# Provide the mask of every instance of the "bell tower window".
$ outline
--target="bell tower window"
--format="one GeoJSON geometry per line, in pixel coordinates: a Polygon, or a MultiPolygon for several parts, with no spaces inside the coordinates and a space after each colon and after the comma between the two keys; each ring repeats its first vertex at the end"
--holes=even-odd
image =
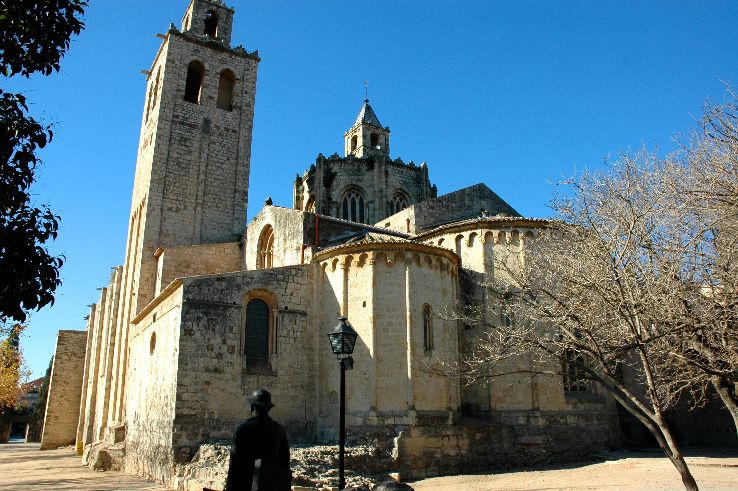
{"type": "Polygon", "coordinates": [[[229,70],[224,70],[220,75],[217,104],[217,108],[232,112],[233,106],[232,102],[233,100],[233,95],[235,83],[235,75],[229,70]]]}
{"type": "Polygon", "coordinates": [[[370,145],[372,149],[376,149],[379,145],[379,135],[376,133],[372,133],[370,137],[370,145]]]}
{"type": "Polygon", "coordinates": [[[199,104],[200,100],[200,96],[204,74],[204,67],[202,63],[198,61],[194,61],[189,64],[187,72],[185,91],[184,100],[192,103],[199,104]]]}
{"type": "Polygon", "coordinates": [[[217,33],[218,23],[218,16],[214,11],[210,11],[205,15],[204,26],[205,24],[204,35],[210,37],[216,37],[217,33]]]}
{"type": "Polygon", "coordinates": [[[352,153],[356,151],[358,142],[358,138],[357,135],[353,135],[351,139],[351,150],[350,150],[352,153]]]}

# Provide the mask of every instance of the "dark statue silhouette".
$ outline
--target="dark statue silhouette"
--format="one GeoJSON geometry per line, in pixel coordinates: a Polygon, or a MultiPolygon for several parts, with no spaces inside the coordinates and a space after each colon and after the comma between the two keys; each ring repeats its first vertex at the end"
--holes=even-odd
{"type": "Polygon", "coordinates": [[[254,416],[239,425],[234,433],[229,467],[226,484],[224,491],[289,491],[291,487],[291,476],[288,440],[284,429],[267,414],[274,405],[271,400],[271,395],[266,389],[258,389],[248,399],[254,416]]]}

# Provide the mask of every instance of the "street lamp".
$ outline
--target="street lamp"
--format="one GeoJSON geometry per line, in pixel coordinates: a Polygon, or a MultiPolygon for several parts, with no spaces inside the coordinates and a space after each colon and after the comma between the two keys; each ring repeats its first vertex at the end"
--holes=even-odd
{"type": "Polygon", "coordinates": [[[340,416],[339,439],[339,490],[345,489],[344,464],[345,430],[345,371],[353,368],[353,359],[351,356],[354,350],[355,343],[358,335],[352,327],[345,317],[340,317],[338,323],[332,331],[328,333],[332,351],[337,355],[341,367],[340,378],[340,416]]]}

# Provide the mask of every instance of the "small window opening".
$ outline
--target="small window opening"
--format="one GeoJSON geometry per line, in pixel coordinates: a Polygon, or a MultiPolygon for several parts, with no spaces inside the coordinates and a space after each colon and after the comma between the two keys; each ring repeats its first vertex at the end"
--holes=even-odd
{"type": "Polygon", "coordinates": [[[216,13],[210,10],[205,16],[204,25],[205,23],[204,35],[211,37],[216,37],[217,33],[218,23],[218,17],[216,13]]]}
{"type": "Polygon", "coordinates": [[[372,149],[376,149],[379,145],[379,135],[375,133],[372,133],[370,137],[370,144],[372,149]]]}
{"type": "Polygon", "coordinates": [[[198,61],[193,61],[188,66],[184,99],[184,100],[192,103],[199,104],[200,100],[200,96],[204,74],[204,66],[198,61]]]}
{"type": "Polygon", "coordinates": [[[151,335],[150,340],[150,353],[152,356],[154,352],[156,347],[156,334],[154,331],[151,335]]]}
{"type": "Polygon", "coordinates": [[[220,75],[219,85],[218,89],[217,108],[232,112],[233,107],[232,104],[234,87],[235,85],[235,75],[229,70],[224,70],[220,75]]]}
{"type": "Polygon", "coordinates": [[[358,143],[358,139],[357,135],[353,135],[351,139],[351,152],[355,152],[357,148],[358,143]]]}
{"type": "Polygon", "coordinates": [[[423,308],[423,318],[424,340],[424,351],[433,351],[434,347],[433,331],[432,318],[432,310],[430,306],[426,304],[423,308]]]}

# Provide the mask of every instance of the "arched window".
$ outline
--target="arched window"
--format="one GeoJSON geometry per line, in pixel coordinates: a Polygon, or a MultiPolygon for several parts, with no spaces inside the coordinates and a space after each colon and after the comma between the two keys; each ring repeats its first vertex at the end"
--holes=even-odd
{"type": "Polygon", "coordinates": [[[269,344],[271,317],[271,311],[269,305],[263,300],[259,298],[254,298],[248,302],[246,309],[245,336],[244,354],[246,358],[247,365],[264,365],[268,363],[269,359],[269,344]]]}
{"type": "Polygon", "coordinates": [[[376,133],[372,133],[370,136],[370,145],[372,149],[377,149],[375,148],[379,146],[379,135],[376,133]]]}
{"type": "Polygon", "coordinates": [[[228,111],[232,111],[233,108],[232,103],[235,84],[235,77],[232,71],[226,69],[221,72],[219,82],[217,104],[216,102],[217,108],[228,111]]]}
{"type": "Polygon", "coordinates": [[[455,251],[457,255],[461,258],[462,252],[462,246],[463,236],[461,235],[457,235],[455,239],[455,251]]]}
{"type": "Polygon", "coordinates": [[[358,143],[358,139],[357,135],[353,135],[351,139],[351,150],[349,150],[353,153],[357,148],[358,143]]]}
{"type": "Polygon", "coordinates": [[[314,195],[310,195],[305,207],[305,211],[313,213],[315,213],[315,199],[314,195]]]}
{"type": "Polygon", "coordinates": [[[271,225],[266,225],[261,232],[257,247],[257,269],[272,268],[273,264],[274,233],[271,225]]]}
{"type": "Polygon", "coordinates": [[[500,302],[500,327],[506,328],[513,327],[515,322],[515,318],[514,313],[512,309],[510,301],[503,295],[503,297],[500,302]]]}
{"type": "Polygon", "coordinates": [[[592,387],[591,381],[587,377],[586,367],[588,366],[588,362],[583,353],[571,348],[565,348],[562,363],[563,383],[565,392],[586,392],[591,391],[592,387]]]}
{"type": "Polygon", "coordinates": [[[216,37],[217,33],[218,23],[218,18],[217,14],[213,11],[209,11],[205,16],[204,25],[205,25],[204,34],[206,36],[212,37],[216,37]]]}
{"type": "Polygon", "coordinates": [[[423,320],[424,342],[424,349],[426,352],[433,351],[434,347],[433,329],[432,318],[432,311],[431,306],[427,304],[423,306],[423,320]]]}
{"type": "Polygon", "coordinates": [[[389,211],[392,215],[408,207],[409,204],[406,196],[402,191],[397,191],[390,202],[390,209],[389,211]]]}
{"type": "Polygon", "coordinates": [[[341,202],[341,214],[340,218],[354,222],[365,223],[365,216],[366,212],[365,207],[365,201],[363,195],[357,190],[350,190],[344,194],[344,196],[341,202]]]}
{"type": "Polygon", "coordinates": [[[204,67],[202,63],[198,61],[192,61],[188,66],[185,91],[184,100],[192,103],[199,104],[201,90],[204,74],[204,67]]]}

